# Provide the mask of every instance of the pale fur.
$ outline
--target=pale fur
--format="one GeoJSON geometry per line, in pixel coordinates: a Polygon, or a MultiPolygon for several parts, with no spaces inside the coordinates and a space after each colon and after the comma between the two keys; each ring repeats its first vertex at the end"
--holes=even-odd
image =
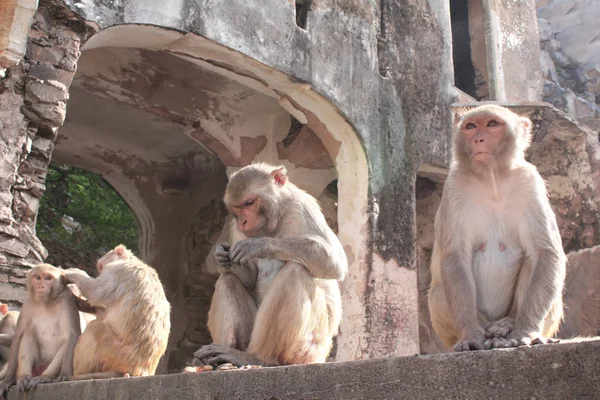
{"type": "Polygon", "coordinates": [[[338,333],[342,310],[338,280],[343,280],[347,272],[347,261],[342,245],[328,226],[316,200],[288,181],[280,188],[261,178],[277,170],[285,173],[285,168],[264,164],[255,164],[247,167],[250,178],[243,182],[236,181],[236,192],[232,194],[229,185],[225,195],[226,204],[241,202],[249,195],[264,196],[270,207],[266,226],[273,227],[266,237],[249,239],[237,229],[234,220],[231,226],[232,251],[237,243],[250,242],[259,255],[246,265],[235,265],[220,268],[221,276],[217,282],[208,318],[208,326],[215,345],[203,347],[195,353],[197,358],[221,356],[212,360],[239,364],[258,363],[269,365],[300,364],[324,362],[331,349],[333,337],[338,333]],[[257,268],[257,273],[248,274],[248,269],[257,268]]]}
{"type": "Polygon", "coordinates": [[[432,280],[429,295],[429,306],[434,330],[448,347],[463,348],[460,343],[484,341],[485,326],[500,326],[507,321],[511,324],[506,339],[512,339],[514,344],[551,336],[556,333],[562,316],[562,292],[565,275],[566,257],[563,250],[555,216],[548,201],[545,183],[535,167],[524,159],[524,151],[529,143],[527,121],[506,109],[495,106],[486,106],[463,115],[455,134],[455,155],[435,220],[435,240],[431,264],[432,280]],[[507,131],[512,130],[516,137],[510,154],[501,155],[503,161],[495,168],[478,173],[465,164],[469,160],[457,152],[460,128],[469,118],[487,115],[506,121],[507,131]]]}
{"type": "Polygon", "coordinates": [[[0,320],[0,367],[0,380],[4,379],[8,368],[7,362],[9,357],[10,348],[16,328],[19,312],[17,311],[8,311],[7,314],[2,316],[0,320]]]}
{"type": "Polygon", "coordinates": [[[28,296],[21,309],[11,347],[5,379],[0,384],[0,397],[16,380],[20,390],[26,390],[36,386],[40,383],[49,382],[60,376],[64,378],[72,374],[74,347],[80,334],[79,317],[72,295],[68,289],[61,270],[49,264],[40,264],[28,272],[27,281],[28,296]],[[42,294],[35,294],[33,275],[38,274],[52,274],[52,281],[45,281],[47,290],[42,294]],[[41,369],[38,376],[33,377],[34,373],[41,369]]]}
{"type": "Polygon", "coordinates": [[[170,329],[170,307],[161,282],[155,270],[144,263],[120,245],[103,257],[112,260],[105,264],[99,277],[95,279],[76,272],[67,273],[67,278],[76,285],[92,306],[102,306],[105,310],[102,318],[90,322],[77,344],[75,351],[74,374],[73,380],[129,375],[134,376],[153,375],[161,357],[166,351],[170,329]],[[126,258],[115,257],[110,253],[119,250],[126,258]]]}

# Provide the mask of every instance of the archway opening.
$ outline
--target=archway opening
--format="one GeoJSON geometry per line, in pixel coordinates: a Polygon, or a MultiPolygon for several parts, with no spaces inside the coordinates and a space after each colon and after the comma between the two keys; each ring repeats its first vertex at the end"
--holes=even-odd
{"type": "Polygon", "coordinates": [[[135,216],[120,195],[100,176],[75,167],[54,163],[50,163],[45,181],[46,189],[41,200],[36,222],[37,235],[48,251],[46,262],[66,268],[79,268],[85,270],[91,275],[95,274],[94,267],[97,259],[110,249],[121,243],[136,252],[138,244],[138,228],[135,216]]]}
{"type": "MultiPolygon", "coordinates": [[[[366,253],[366,239],[358,227],[366,225],[368,168],[362,147],[354,131],[335,107],[308,86],[239,53],[197,36],[149,26],[124,25],[109,28],[95,35],[85,44],[71,88],[67,119],[59,134],[54,153],[56,160],[101,174],[123,197],[137,217],[140,227],[139,256],[158,270],[172,307],[172,326],[168,361],[160,371],[179,371],[199,345],[210,342],[206,326],[206,318],[217,274],[207,260],[224,227],[226,214],[222,201],[228,173],[256,161],[285,165],[292,181],[318,199],[329,223],[337,231],[352,263],[360,262],[366,253]]],[[[346,348],[338,349],[338,359],[349,358],[346,348]]]]}
{"type": "Polygon", "coordinates": [[[488,79],[487,72],[485,30],[483,9],[481,0],[450,0],[450,7],[453,49],[453,57],[455,86],[462,91],[477,100],[483,100],[489,97],[487,83],[488,79]]]}

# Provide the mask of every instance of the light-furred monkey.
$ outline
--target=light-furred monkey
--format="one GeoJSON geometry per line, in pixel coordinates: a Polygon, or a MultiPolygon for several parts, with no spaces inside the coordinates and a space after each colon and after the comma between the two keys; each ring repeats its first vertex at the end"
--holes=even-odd
{"type": "Polygon", "coordinates": [[[0,303],[0,376],[0,380],[4,379],[8,367],[7,362],[9,356],[11,343],[15,333],[19,312],[17,311],[9,311],[7,304],[0,303]]]}
{"type": "Polygon", "coordinates": [[[170,328],[170,305],[167,300],[162,284],[155,270],[136,257],[123,245],[119,245],[102,257],[98,262],[97,268],[100,274],[97,278],[90,278],[83,271],[77,272],[72,268],[66,274],[67,279],[78,287],[91,306],[103,308],[102,315],[90,322],[78,341],[75,350],[73,380],[105,378],[129,375],[134,376],[153,375],[161,357],[166,351],[170,328]]]}
{"type": "Polygon", "coordinates": [[[524,159],[524,154],[531,141],[531,121],[500,106],[484,105],[464,113],[456,123],[453,135],[453,159],[435,221],[435,239],[431,264],[432,280],[428,299],[433,328],[445,344],[457,351],[462,351],[553,342],[550,338],[556,333],[563,313],[562,294],[566,268],[566,257],[563,250],[555,216],[548,201],[545,183],[535,167],[524,159]]]}
{"type": "Polygon", "coordinates": [[[16,382],[19,390],[24,391],[43,383],[63,380],[72,374],[73,368],[73,352],[80,333],[80,326],[79,315],[72,294],[66,287],[67,283],[62,270],[48,264],[40,264],[30,270],[27,276],[27,284],[28,296],[23,305],[18,319],[15,333],[13,338],[8,361],[8,368],[4,379],[0,384],[0,398],[4,395],[5,391],[16,382]]]}
{"type": "Polygon", "coordinates": [[[200,348],[195,354],[195,365],[230,363],[240,366],[251,364],[271,365],[300,364],[324,362],[332,346],[332,340],[338,331],[342,308],[338,281],[343,280],[347,272],[347,259],[341,244],[327,223],[315,198],[297,187],[287,179],[285,168],[259,163],[242,168],[231,176],[223,199],[233,218],[231,228],[233,242],[216,245],[214,256],[220,264],[220,277],[216,283],[208,318],[208,327],[214,343],[200,348]]]}

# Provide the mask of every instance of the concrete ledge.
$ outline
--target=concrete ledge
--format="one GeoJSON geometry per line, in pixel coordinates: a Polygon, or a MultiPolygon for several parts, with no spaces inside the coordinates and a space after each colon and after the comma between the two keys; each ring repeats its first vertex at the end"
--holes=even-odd
{"type": "Polygon", "coordinates": [[[527,348],[420,356],[303,366],[166,375],[152,377],[73,382],[43,385],[25,396],[12,388],[8,400],[127,399],[145,400],[168,399],[341,399],[357,398],[378,399],[406,398],[417,399],[457,398],[466,399],[534,399],[600,398],[600,340],[579,343],[559,344],[527,348]]]}

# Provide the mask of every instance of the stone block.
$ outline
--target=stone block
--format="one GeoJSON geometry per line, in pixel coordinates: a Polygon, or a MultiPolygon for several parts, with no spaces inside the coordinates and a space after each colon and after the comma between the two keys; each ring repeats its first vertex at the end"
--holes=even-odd
{"type": "Polygon", "coordinates": [[[20,285],[17,285],[9,283],[0,282],[0,302],[16,302],[21,304],[25,301],[27,297],[27,293],[24,287],[20,285]]]}
{"type": "Polygon", "coordinates": [[[540,18],[538,18],[538,28],[540,40],[541,42],[548,41],[552,38],[552,32],[550,24],[550,22],[544,19],[540,18]]]}
{"type": "Polygon", "coordinates": [[[411,357],[397,357],[384,359],[255,369],[172,374],[137,378],[92,380],[41,385],[23,395],[14,386],[8,394],[8,400],[59,400],[75,398],[85,400],[101,398],[114,399],[142,398],[146,400],[171,399],[287,399],[389,399],[402,398],[419,400],[444,399],[596,399],[599,390],[597,373],[600,369],[600,340],[580,343],[547,345],[505,350],[481,351],[411,357]]]}
{"type": "Polygon", "coordinates": [[[21,59],[25,53],[27,42],[28,34],[34,14],[37,9],[38,0],[5,0],[0,3],[0,68],[6,68],[17,64],[21,59]]]}
{"type": "Polygon", "coordinates": [[[29,254],[29,247],[24,244],[20,241],[15,239],[4,239],[0,238],[0,251],[8,254],[23,258],[29,254]]]}
{"type": "Polygon", "coordinates": [[[558,76],[553,59],[550,53],[546,51],[542,50],[540,53],[540,66],[542,75],[545,79],[550,80],[556,82],[558,81],[558,76]]]}
{"type": "Polygon", "coordinates": [[[552,59],[554,60],[555,64],[561,67],[565,68],[571,65],[571,61],[567,58],[565,54],[559,51],[557,51],[552,53],[552,59]]]}
{"type": "Polygon", "coordinates": [[[54,103],[67,101],[69,97],[68,91],[65,85],[60,82],[53,80],[42,81],[38,80],[31,80],[26,85],[26,98],[33,101],[37,100],[44,103],[54,103]]]}
{"type": "Polygon", "coordinates": [[[597,335],[600,328],[600,246],[568,254],[567,273],[564,298],[565,310],[565,316],[559,331],[559,337],[567,338],[577,336],[592,336],[597,335]]]}

